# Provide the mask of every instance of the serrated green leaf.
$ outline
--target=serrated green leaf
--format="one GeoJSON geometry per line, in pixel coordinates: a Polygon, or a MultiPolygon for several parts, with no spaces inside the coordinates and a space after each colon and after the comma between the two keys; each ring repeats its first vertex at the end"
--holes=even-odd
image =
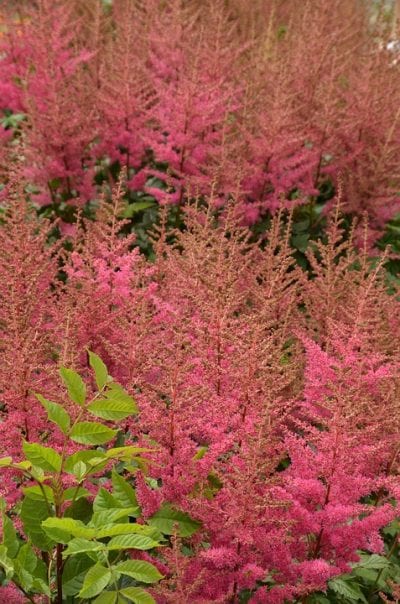
{"type": "Polygon", "coordinates": [[[340,578],[336,578],[328,582],[329,588],[336,593],[349,599],[357,602],[361,600],[365,604],[367,604],[367,601],[360,588],[359,585],[354,582],[348,581],[340,578]]]}
{"type": "Polygon", "coordinates": [[[99,451],[90,451],[86,450],[84,451],[79,451],[67,457],[64,465],[64,469],[67,473],[74,474],[74,469],[77,463],[83,463],[87,466],[89,466],[92,468],[89,472],[87,469],[87,473],[96,472],[102,470],[108,462],[108,459],[105,454],[99,451]]]}
{"type": "Polygon", "coordinates": [[[89,523],[93,513],[93,504],[85,498],[80,498],[72,503],[66,508],[63,516],[79,520],[87,524],[89,523]]]}
{"type": "Polygon", "coordinates": [[[90,552],[97,552],[102,551],[105,547],[103,544],[81,538],[75,538],[69,541],[67,548],[63,551],[63,557],[69,557],[67,556],[78,554],[90,552]]]}
{"type": "Polygon", "coordinates": [[[126,461],[128,461],[139,454],[144,453],[151,452],[153,449],[138,447],[128,445],[126,446],[116,447],[108,449],[105,453],[106,456],[111,459],[120,459],[126,461]]]}
{"type": "Polygon", "coordinates": [[[35,577],[33,579],[32,585],[32,589],[34,592],[41,593],[49,597],[51,596],[51,592],[45,580],[35,577]]]}
{"type": "Polygon", "coordinates": [[[23,451],[26,457],[32,465],[39,468],[45,472],[58,472],[61,470],[62,460],[61,456],[53,449],[48,447],[45,447],[37,443],[29,443],[25,441],[23,444],[23,451]]]}
{"type": "Polygon", "coordinates": [[[378,575],[378,570],[360,567],[353,569],[354,576],[355,575],[373,584],[376,580],[378,575]]]}
{"type": "Polygon", "coordinates": [[[71,369],[62,367],[60,369],[60,375],[67,389],[70,399],[74,402],[83,407],[86,399],[86,386],[81,377],[78,373],[71,369]]]}
{"type": "Polygon", "coordinates": [[[110,400],[126,403],[126,404],[131,406],[135,410],[131,413],[137,413],[137,406],[134,400],[129,394],[121,385],[116,382],[110,382],[108,385],[107,391],[104,396],[110,400]]]}
{"type": "Polygon", "coordinates": [[[154,583],[160,580],[163,576],[154,565],[148,562],[140,560],[129,560],[122,562],[113,567],[115,570],[122,574],[144,583],[154,583]]]}
{"type": "Polygon", "coordinates": [[[77,462],[74,466],[72,471],[78,482],[82,482],[83,479],[88,469],[86,464],[82,462],[77,462]]]}
{"type": "Polygon", "coordinates": [[[373,569],[381,569],[390,566],[390,562],[386,557],[375,554],[361,554],[361,560],[353,568],[360,568],[358,567],[373,569]]]}
{"type": "Polygon", "coordinates": [[[106,511],[112,508],[119,508],[120,506],[117,501],[109,491],[102,487],[101,487],[98,492],[94,500],[93,504],[93,508],[94,512],[106,511]]]}
{"type": "Polygon", "coordinates": [[[49,518],[42,523],[42,526],[47,535],[55,541],[66,544],[70,541],[73,536],[75,538],[92,539],[96,536],[96,530],[93,528],[86,527],[81,521],[70,518],[49,518]]]}
{"type": "Polygon", "coordinates": [[[99,390],[102,390],[107,383],[108,377],[108,371],[106,366],[100,357],[92,351],[88,351],[89,357],[89,363],[95,374],[96,384],[99,390]]]}
{"type": "Polygon", "coordinates": [[[127,534],[113,537],[107,545],[107,549],[111,551],[114,550],[134,549],[145,550],[152,549],[160,544],[153,539],[145,535],[137,534],[127,534]]]}
{"type": "Polygon", "coordinates": [[[99,563],[96,563],[93,567],[89,569],[86,575],[84,580],[83,585],[79,593],[79,597],[87,599],[92,598],[96,596],[105,589],[110,581],[112,575],[110,570],[99,563]]]}
{"type": "Polygon", "coordinates": [[[30,472],[33,478],[39,483],[43,483],[45,479],[45,473],[43,469],[37,466],[32,466],[30,470],[30,472]]]}
{"type": "Polygon", "coordinates": [[[129,588],[122,589],[121,592],[129,601],[135,604],[156,604],[155,600],[149,593],[142,589],[138,587],[127,587],[129,588]]]}
{"type": "Polygon", "coordinates": [[[132,507],[128,508],[109,508],[102,510],[94,512],[90,524],[100,529],[111,522],[121,521],[128,524],[129,517],[137,518],[140,514],[140,509],[137,507],[132,507]]]}
{"type": "Polygon", "coordinates": [[[11,579],[14,573],[14,565],[12,560],[8,557],[7,553],[7,549],[5,545],[0,545],[0,566],[4,571],[6,578],[7,579],[11,579]]]}
{"type": "Polygon", "coordinates": [[[118,592],[114,591],[106,591],[99,595],[93,602],[93,604],[116,604],[118,596],[118,592]]]}
{"type": "Polygon", "coordinates": [[[60,405],[45,398],[39,394],[35,394],[36,397],[42,405],[46,411],[49,421],[50,421],[57,425],[64,434],[67,434],[70,427],[71,420],[69,415],[65,409],[60,405]]]}
{"type": "Polygon", "coordinates": [[[165,503],[153,516],[149,518],[148,523],[160,530],[160,532],[167,535],[171,535],[175,533],[177,526],[178,528],[178,532],[181,537],[188,537],[192,535],[200,528],[201,524],[199,521],[194,520],[187,514],[174,508],[169,504],[165,503]]]}
{"type": "Polygon", "coordinates": [[[80,444],[89,445],[99,445],[111,441],[116,435],[118,430],[113,430],[102,424],[97,422],[77,422],[72,429],[70,436],[71,440],[80,444]]]}
{"type": "Polygon", "coordinates": [[[41,526],[42,522],[49,517],[49,511],[45,502],[25,497],[22,503],[20,516],[23,524],[25,533],[30,539],[33,545],[44,551],[50,551],[55,544],[53,540],[48,537],[41,526]]]}
{"type": "Polygon", "coordinates": [[[63,588],[63,593],[67,596],[74,596],[81,590],[87,571],[93,565],[93,561],[89,557],[84,554],[78,554],[68,558],[65,563],[62,576],[63,588]]]}
{"type": "Polygon", "coordinates": [[[31,545],[26,542],[19,550],[16,560],[18,561],[25,570],[32,574],[36,567],[38,559],[31,545]]]}
{"type": "Polygon", "coordinates": [[[2,539],[2,543],[7,549],[7,553],[8,557],[13,558],[17,555],[20,544],[20,541],[18,537],[14,526],[10,518],[3,512],[3,516],[2,523],[3,524],[2,531],[3,534],[2,539]]]}
{"type": "Polygon", "coordinates": [[[106,398],[102,398],[94,401],[88,405],[88,411],[95,416],[106,420],[117,421],[124,419],[137,412],[136,406],[130,402],[110,399],[106,398]]]}
{"type": "Polygon", "coordinates": [[[111,524],[109,523],[98,528],[96,535],[96,538],[99,539],[120,535],[129,534],[145,534],[153,539],[155,534],[156,529],[144,525],[133,523],[126,522],[124,523],[111,524]]]}
{"type": "Polygon", "coordinates": [[[54,503],[54,495],[52,490],[49,486],[44,484],[40,486],[36,485],[29,487],[24,487],[22,490],[25,495],[26,496],[32,499],[42,501],[46,501],[46,498],[49,503],[54,503]]]}
{"type": "Polygon", "coordinates": [[[135,490],[131,487],[127,480],[123,478],[113,470],[112,475],[113,496],[117,501],[121,507],[133,507],[138,506],[135,490]]]}

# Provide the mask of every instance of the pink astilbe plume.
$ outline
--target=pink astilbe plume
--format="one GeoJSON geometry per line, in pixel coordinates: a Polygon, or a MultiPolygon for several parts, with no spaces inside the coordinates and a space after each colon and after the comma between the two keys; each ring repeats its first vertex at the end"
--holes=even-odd
{"type": "Polygon", "coordinates": [[[13,82],[18,77],[19,104],[21,110],[27,114],[24,142],[24,152],[27,161],[25,176],[39,186],[40,190],[34,198],[37,203],[44,205],[60,201],[58,196],[62,193],[70,198],[80,196],[84,201],[92,196],[93,176],[93,165],[87,154],[94,137],[95,116],[89,100],[91,87],[84,65],[93,55],[84,48],[73,50],[74,30],[79,29],[79,22],[71,7],[62,2],[57,3],[40,0],[36,6],[21,6],[22,23],[19,28],[13,27],[8,33],[10,50],[6,57],[6,63],[0,61],[0,68],[11,70],[11,60],[14,66],[14,72],[10,74],[13,82]],[[23,63],[19,59],[20,53],[23,57],[23,63]]]}
{"type": "MultiPolygon", "coordinates": [[[[43,411],[33,395],[33,391],[52,388],[52,371],[54,347],[54,325],[51,318],[54,305],[50,288],[57,274],[57,246],[46,244],[50,226],[47,222],[39,222],[34,211],[29,209],[24,199],[22,190],[14,183],[3,213],[2,240],[0,255],[1,290],[0,295],[1,350],[2,356],[0,375],[1,407],[2,420],[0,424],[2,451],[18,456],[21,448],[22,439],[39,441],[48,428],[43,411]]],[[[6,483],[8,495],[14,494],[15,483],[6,483]]]]}
{"type": "MultiPolygon", "coordinates": [[[[216,188],[223,187],[226,180],[224,172],[224,158],[227,152],[235,111],[240,103],[241,85],[239,81],[239,58],[244,49],[234,44],[233,31],[227,22],[221,4],[212,2],[207,4],[207,19],[204,19],[204,6],[195,9],[173,0],[160,14],[149,31],[150,51],[148,75],[155,92],[154,106],[150,108],[149,115],[154,122],[153,132],[149,132],[148,144],[153,151],[156,161],[167,164],[167,175],[151,170],[154,174],[165,180],[168,187],[167,193],[154,189],[148,189],[160,202],[181,203],[190,191],[197,193],[209,193],[213,182],[218,184],[216,188]]],[[[228,182],[228,193],[234,183],[228,182]]]]}

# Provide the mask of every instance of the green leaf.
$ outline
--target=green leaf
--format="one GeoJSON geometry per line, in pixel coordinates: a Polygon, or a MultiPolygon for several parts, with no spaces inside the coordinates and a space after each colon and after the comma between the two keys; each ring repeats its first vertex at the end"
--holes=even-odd
{"type": "Polygon", "coordinates": [[[94,500],[93,504],[93,508],[94,512],[106,511],[112,508],[118,508],[120,507],[117,501],[109,491],[102,487],[101,487],[98,492],[94,500]]]}
{"type": "Polygon", "coordinates": [[[74,465],[73,469],[73,473],[76,478],[78,482],[82,482],[83,478],[84,478],[88,468],[86,464],[82,462],[78,462],[74,465]]]}
{"type": "Polygon", "coordinates": [[[209,448],[208,446],[201,446],[193,457],[193,460],[199,460],[203,458],[206,454],[209,448]]]}
{"type": "Polygon", "coordinates": [[[67,388],[68,393],[71,400],[81,406],[83,406],[85,402],[86,398],[86,387],[80,375],[72,369],[61,367],[60,370],[60,375],[64,383],[67,388]]]}
{"type": "Polygon", "coordinates": [[[179,536],[184,537],[188,537],[192,535],[200,528],[201,524],[199,521],[194,520],[187,514],[174,508],[169,504],[165,503],[148,521],[149,524],[159,529],[162,534],[171,535],[175,533],[177,526],[179,536]]]}
{"type": "Polygon", "coordinates": [[[16,559],[21,566],[23,568],[27,571],[32,574],[36,567],[38,560],[33,549],[31,545],[26,543],[19,549],[18,555],[16,559]]]}
{"type": "Polygon", "coordinates": [[[22,490],[25,495],[30,498],[36,500],[42,501],[46,501],[46,497],[49,503],[54,503],[54,497],[52,489],[47,485],[44,484],[40,486],[36,485],[29,487],[24,487],[22,490]]]}
{"type": "Polygon", "coordinates": [[[11,579],[14,573],[14,565],[12,560],[8,557],[7,553],[7,549],[5,545],[0,545],[0,567],[3,568],[4,572],[6,576],[6,579],[11,579]]]}
{"type": "Polygon", "coordinates": [[[347,598],[351,600],[357,601],[361,601],[365,604],[367,604],[367,601],[360,588],[358,584],[346,581],[340,578],[336,578],[328,582],[329,588],[336,593],[347,598]]]}
{"type": "Polygon", "coordinates": [[[131,413],[137,413],[138,409],[135,401],[126,391],[121,385],[116,382],[110,382],[107,389],[105,396],[107,399],[118,402],[125,403],[130,406],[133,410],[131,413]]]}
{"type": "Polygon", "coordinates": [[[13,461],[12,457],[5,457],[0,459],[0,467],[7,467],[11,465],[13,461]]]}
{"type": "Polygon", "coordinates": [[[94,401],[88,405],[88,411],[95,416],[106,420],[117,421],[121,420],[137,412],[135,405],[131,402],[108,399],[109,398],[103,398],[94,401]]]}
{"type": "Polygon", "coordinates": [[[101,539],[107,537],[111,537],[119,535],[130,534],[146,534],[152,538],[154,538],[156,534],[156,529],[152,527],[134,523],[124,522],[126,523],[111,524],[107,524],[100,527],[99,528],[96,534],[96,539],[101,539]]]}
{"type": "Polygon", "coordinates": [[[358,577],[359,577],[368,582],[373,583],[376,581],[378,574],[379,571],[375,570],[377,569],[371,569],[360,567],[354,569],[353,573],[358,577]]]}
{"type": "Polygon", "coordinates": [[[354,568],[358,568],[381,569],[390,566],[390,561],[386,558],[382,556],[375,554],[362,554],[360,562],[355,565],[354,564],[354,568]]]}
{"type": "Polygon", "coordinates": [[[48,447],[45,447],[37,443],[29,443],[25,441],[23,444],[23,450],[26,457],[32,464],[34,466],[38,467],[46,472],[58,472],[61,470],[62,460],[61,456],[53,449],[48,447]]]}
{"type": "Polygon", "coordinates": [[[77,422],[72,429],[70,437],[74,441],[80,444],[89,445],[99,445],[111,441],[116,435],[118,430],[113,430],[102,424],[95,422],[77,422]]]}
{"type": "Polygon", "coordinates": [[[65,472],[72,474],[76,474],[74,469],[77,463],[83,463],[87,466],[89,466],[92,468],[90,472],[86,469],[87,473],[100,471],[107,465],[108,459],[104,453],[99,451],[86,450],[82,451],[79,451],[67,457],[65,461],[64,468],[65,472]]]}
{"type": "Polygon", "coordinates": [[[155,600],[149,593],[138,587],[127,587],[129,588],[122,589],[121,592],[129,601],[135,604],[156,604],[155,600]]]}
{"type": "Polygon", "coordinates": [[[108,374],[107,367],[98,355],[88,350],[89,357],[89,361],[90,365],[94,371],[95,374],[96,384],[99,390],[102,390],[106,384],[108,380],[108,374]]]}
{"type": "Polygon", "coordinates": [[[127,560],[116,565],[113,568],[120,573],[128,576],[138,581],[145,583],[154,583],[160,580],[163,576],[154,565],[148,562],[140,560],[127,560]]]}
{"type": "Polygon", "coordinates": [[[308,246],[309,238],[309,234],[307,233],[303,233],[305,234],[300,234],[292,236],[291,242],[292,242],[293,247],[300,251],[304,253],[306,250],[308,246]]]}
{"type": "Polygon", "coordinates": [[[105,527],[111,522],[115,522],[119,520],[123,522],[128,526],[129,517],[137,517],[140,515],[140,511],[138,507],[133,507],[129,508],[110,508],[103,510],[94,512],[91,521],[91,525],[100,529],[105,527]]]}
{"type": "Polygon", "coordinates": [[[126,534],[124,535],[120,535],[113,538],[110,541],[107,545],[107,549],[111,551],[114,550],[135,549],[144,550],[152,549],[160,544],[158,542],[147,536],[142,534],[126,534]]]}
{"type": "Polygon", "coordinates": [[[93,604],[116,604],[118,596],[118,592],[114,591],[106,591],[99,595],[93,602],[93,604]]]}
{"type": "Polygon", "coordinates": [[[62,576],[63,588],[63,593],[67,596],[74,596],[81,590],[87,571],[93,565],[93,561],[89,557],[84,554],[78,554],[68,558],[65,563],[62,576]]]}
{"type": "Polygon", "coordinates": [[[63,501],[69,501],[73,499],[76,501],[84,497],[86,497],[90,494],[88,490],[82,487],[70,487],[63,492],[63,501]]]}
{"type": "Polygon", "coordinates": [[[64,434],[67,434],[70,427],[71,420],[69,415],[65,409],[60,405],[49,400],[48,400],[39,394],[35,394],[36,397],[45,409],[49,420],[57,425],[64,434]]]}
{"type": "Polygon", "coordinates": [[[104,550],[105,548],[104,544],[91,541],[81,538],[75,538],[69,541],[67,548],[63,551],[63,557],[67,557],[73,555],[84,553],[93,552],[98,552],[104,550]]]}
{"type": "Polygon", "coordinates": [[[152,451],[152,449],[133,446],[129,445],[125,446],[111,448],[106,451],[105,454],[108,458],[113,459],[120,459],[126,461],[128,461],[139,454],[152,451]]]}
{"type": "Polygon", "coordinates": [[[87,599],[92,598],[102,592],[108,584],[111,578],[111,571],[100,563],[96,563],[86,574],[82,588],[79,593],[79,597],[87,599]]]}
{"type": "Polygon", "coordinates": [[[130,486],[126,479],[122,477],[113,470],[112,472],[112,476],[113,496],[121,507],[132,507],[138,506],[135,490],[130,486]]]}
{"type": "Polygon", "coordinates": [[[22,502],[20,515],[24,528],[25,533],[30,539],[35,546],[44,551],[50,551],[55,544],[46,534],[41,526],[42,522],[48,518],[50,513],[45,502],[36,500],[26,496],[22,502]]]}
{"type": "Polygon", "coordinates": [[[58,542],[66,544],[70,541],[72,537],[88,539],[93,539],[96,535],[96,530],[93,528],[86,527],[81,521],[70,518],[56,518],[52,517],[42,522],[42,526],[46,533],[53,539],[58,542]]]}
{"type": "Polygon", "coordinates": [[[70,504],[65,510],[64,517],[74,518],[80,520],[86,524],[89,523],[93,513],[93,504],[85,498],[79,498],[79,499],[70,504]]]}
{"type": "Polygon", "coordinates": [[[20,542],[13,524],[9,517],[3,512],[3,517],[2,522],[3,526],[2,528],[3,536],[2,543],[7,549],[7,555],[11,558],[15,558],[18,552],[20,542]]]}
{"type": "Polygon", "coordinates": [[[130,218],[136,213],[140,211],[142,211],[151,207],[155,207],[157,205],[152,201],[139,201],[128,205],[124,210],[123,215],[124,218],[130,218]]]}

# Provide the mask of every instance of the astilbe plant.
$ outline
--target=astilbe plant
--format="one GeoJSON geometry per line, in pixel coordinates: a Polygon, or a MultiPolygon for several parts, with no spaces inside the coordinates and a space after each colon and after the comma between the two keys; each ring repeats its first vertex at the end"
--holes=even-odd
{"type": "Polygon", "coordinates": [[[221,205],[234,195],[238,206],[247,208],[243,219],[251,225],[265,214],[304,204],[312,209],[324,187],[333,190],[342,177],[345,212],[370,214],[370,241],[376,240],[385,223],[399,211],[396,161],[399,145],[399,68],[384,45],[393,34],[379,15],[373,23],[367,3],[322,1],[316,10],[312,1],[293,4],[260,0],[249,5],[238,0],[227,2],[136,2],[132,0],[116,0],[112,3],[42,0],[36,3],[6,2],[4,10],[5,30],[1,41],[1,73],[2,149],[20,137],[26,168],[38,205],[50,206],[71,219],[64,202],[73,207],[95,199],[98,182],[114,180],[121,166],[127,168],[129,196],[138,192],[166,204],[184,203],[197,194],[213,194],[221,205]],[[7,125],[10,115],[19,116],[17,127],[7,125]]]}
{"type": "MultiPolygon", "coordinates": [[[[110,374],[138,400],[140,414],[123,419],[123,437],[127,445],[149,448],[147,473],[138,468],[133,478],[142,517],[168,535],[168,542],[156,553],[157,564],[165,578],[153,592],[158,602],[238,602],[240,597],[255,602],[281,602],[303,598],[321,589],[358,559],[358,551],[383,552],[380,531],[397,514],[399,352],[388,335],[398,331],[398,299],[386,293],[380,265],[371,270],[365,254],[354,251],[351,240],[345,242],[339,215],[331,222],[326,241],[309,254],[310,274],[296,266],[290,244],[291,216],[276,216],[261,245],[254,241],[234,203],[216,212],[213,198],[186,210],[184,231],[170,232],[164,217],[153,236],[154,262],[146,261],[123,233],[121,188],[117,188],[110,206],[103,200],[96,223],[83,221],[60,255],[47,239],[47,225],[33,216],[17,193],[10,201],[1,229],[3,234],[4,315],[2,325],[5,363],[2,389],[8,398],[3,413],[2,433],[13,436],[3,440],[4,454],[19,458],[20,427],[12,420],[16,411],[31,431],[24,437],[60,451],[61,435],[47,423],[30,391],[46,391],[55,402],[63,397],[56,366],[71,366],[88,376],[87,346],[106,359],[110,374]],[[31,311],[26,320],[14,323],[22,302],[31,311]]],[[[4,483],[11,504],[21,491],[11,478],[4,483]]]]}
{"type": "MultiPolygon", "coordinates": [[[[1,230],[2,234],[2,243],[0,255],[1,293],[1,352],[2,358],[0,379],[2,420],[0,424],[2,446],[10,455],[19,455],[22,435],[26,440],[36,439],[47,430],[45,418],[31,392],[32,388],[52,390],[51,382],[52,350],[52,310],[54,306],[54,299],[51,294],[51,285],[57,271],[57,258],[60,245],[46,245],[50,226],[47,222],[38,220],[34,211],[30,210],[25,203],[21,188],[14,184],[14,189],[11,193],[7,204],[3,209],[1,230]]],[[[3,483],[2,494],[15,498],[16,483],[11,480],[3,483]]]]}

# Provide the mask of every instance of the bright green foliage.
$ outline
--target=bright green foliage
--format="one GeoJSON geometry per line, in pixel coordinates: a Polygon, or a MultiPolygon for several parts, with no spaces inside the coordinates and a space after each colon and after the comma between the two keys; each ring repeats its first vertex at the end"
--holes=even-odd
{"type": "Polygon", "coordinates": [[[192,519],[188,514],[175,509],[168,504],[164,504],[149,520],[149,524],[159,529],[163,534],[172,535],[177,532],[182,537],[188,537],[194,534],[201,525],[201,523],[192,519]]]}
{"type": "Polygon", "coordinates": [[[378,604],[382,602],[381,593],[391,595],[391,583],[396,585],[400,583],[400,560],[398,554],[393,547],[393,536],[389,533],[398,533],[397,520],[384,530],[387,550],[386,556],[360,552],[360,561],[354,564],[351,573],[344,574],[329,581],[327,593],[316,593],[308,597],[307,604],[354,604],[358,603],[371,604],[378,604]]]}
{"type": "Polygon", "coordinates": [[[0,467],[16,469],[32,483],[22,488],[23,496],[22,504],[14,510],[20,515],[26,541],[20,537],[5,510],[5,502],[1,501],[3,533],[0,549],[0,566],[4,582],[12,582],[30,598],[37,594],[48,596],[50,602],[62,602],[66,596],[69,602],[84,602],[93,601],[99,604],[122,603],[151,604],[154,600],[144,587],[160,580],[162,576],[152,563],[132,559],[128,553],[133,550],[150,551],[160,546],[164,539],[162,532],[167,534],[175,522],[185,528],[181,534],[192,534],[194,528],[193,521],[186,515],[174,510],[162,518],[161,511],[153,519],[152,526],[135,522],[140,512],[134,488],[129,483],[126,476],[121,476],[132,463],[145,465],[139,454],[147,450],[132,446],[96,449],[92,447],[108,443],[118,434],[118,429],[96,421],[85,421],[88,414],[104,420],[117,421],[137,412],[136,404],[129,394],[109,376],[105,365],[96,354],[89,352],[89,358],[99,390],[91,400],[87,400],[86,386],[79,374],[70,369],[62,368],[60,374],[66,386],[70,400],[79,407],[74,421],[62,405],[37,395],[51,422],[57,425],[64,435],[65,442],[61,452],[39,443],[23,442],[23,449],[26,459],[15,463],[11,457],[0,459],[0,467]],[[93,475],[106,470],[111,465],[111,490],[99,486],[93,502],[89,497],[90,491],[83,486],[87,483],[99,484],[93,475]],[[71,455],[65,453],[69,440],[85,447],[71,455]],[[75,483],[63,489],[63,480],[65,473],[70,475],[75,483]]]}

